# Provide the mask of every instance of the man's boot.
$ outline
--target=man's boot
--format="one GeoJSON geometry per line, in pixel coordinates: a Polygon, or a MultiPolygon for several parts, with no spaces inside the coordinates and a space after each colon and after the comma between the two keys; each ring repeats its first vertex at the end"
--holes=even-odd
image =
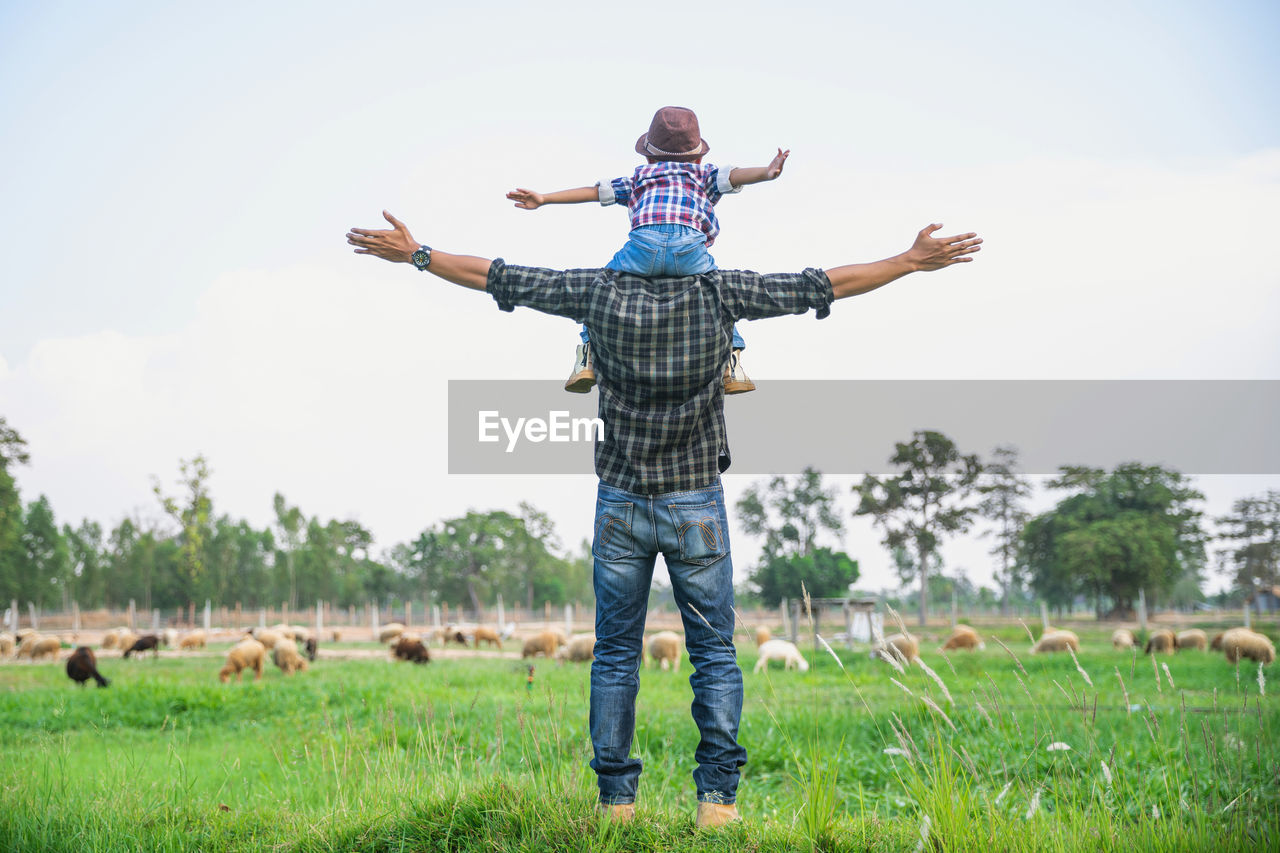
{"type": "Polygon", "coordinates": [[[722,804],[707,802],[699,802],[695,824],[699,828],[719,828],[731,822],[742,820],[734,804],[722,804]]]}
{"type": "Polygon", "coordinates": [[[591,348],[589,343],[577,345],[575,363],[570,377],[565,384],[565,390],[574,393],[588,393],[594,386],[596,381],[591,356],[591,348]]]}
{"type": "Polygon", "coordinates": [[[635,815],[635,807],[633,803],[619,804],[607,804],[601,803],[597,805],[599,813],[615,823],[627,823],[634,819],[635,815]]]}
{"type": "Polygon", "coordinates": [[[738,394],[753,391],[756,387],[746,374],[741,363],[741,350],[737,349],[731,351],[731,357],[724,374],[724,394],[738,394]]]}

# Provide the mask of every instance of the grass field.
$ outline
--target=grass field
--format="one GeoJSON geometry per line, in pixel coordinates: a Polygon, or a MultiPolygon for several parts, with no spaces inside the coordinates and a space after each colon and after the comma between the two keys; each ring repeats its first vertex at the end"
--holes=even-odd
{"type": "Polygon", "coordinates": [[[1105,632],[1082,633],[1081,672],[1069,655],[1030,656],[1027,636],[1018,625],[997,632],[1013,653],[989,640],[986,650],[945,656],[926,643],[924,662],[901,673],[860,653],[804,649],[811,671],[753,674],[754,646],[739,642],[747,689],[741,737],[750,754],[738,798],[745,823],[712,835],[693,830],[692,754],[698,737],[689,716],[688,672],[643,671],[635,751],[644,760],[637,822],[619,828],[596,819],[586,714],[589,666],[538,661],[531,691],[519,660],[445,659],[423,667],[370,660],[322,661],[289,679],[270,666],[261,682],[223,685],[215,680],[221,657],[101,661],[110,689],[78,689],[57,665],[0,665],[0,850],[292,850],[307,851],[768,850],[1275,850],[1280,844],[1280,711],[1256,664],[1229,665],[1219,654],[1186,652],[1158,660],[1110,650],[1105,632]]]}

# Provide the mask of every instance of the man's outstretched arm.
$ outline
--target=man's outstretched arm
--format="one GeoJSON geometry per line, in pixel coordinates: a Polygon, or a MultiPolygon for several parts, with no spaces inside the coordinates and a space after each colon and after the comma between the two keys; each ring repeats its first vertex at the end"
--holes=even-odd
{"type": "Polygon", "coordinates": [[[880,287],[912,272],[938,270],[955,264],[973,261],[972,254],[980,250],[981,239],[974,232],[937,239],[931,235],[941,228],[941,224],[931,224],[919,232],[911,248],[897,256],[870,263],[846,265],[826,270],[835,299],[859,295],[880,287]]]}
{"type": "MultiPolygon", "coordinates": [[[[403,223],[384,210],[382,215],[393,227],[388,230],[375,230],[352,228],[346,235],[348,243],[357,247],[354,253],[372,255],[394,263],[411,263],[412,253],[420,247],[403,223]]],[[[473,256],[455,255],[432,249],[431,263],[426,270],[450,282],[476,290],[485,291],[491,260],[473,256]]]]}

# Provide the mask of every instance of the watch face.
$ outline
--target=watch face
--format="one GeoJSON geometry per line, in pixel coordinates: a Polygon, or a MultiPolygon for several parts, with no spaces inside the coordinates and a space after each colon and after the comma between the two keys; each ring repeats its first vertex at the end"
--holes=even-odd
{"type": "Polygon", "coordinates": [[[411,260],[416,267],[421,270],[426,269],[430,262],[430,250],[422,247],[412,253],[411,260]]]}

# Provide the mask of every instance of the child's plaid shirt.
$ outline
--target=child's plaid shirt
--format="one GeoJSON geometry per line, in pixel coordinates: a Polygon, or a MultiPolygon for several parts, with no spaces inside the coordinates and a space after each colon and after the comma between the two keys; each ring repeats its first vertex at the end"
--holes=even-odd
{"type": "Polygon", "coordinates": [[[663,161],[638,167],[632,176],[598,182],[599,202],[607,206],[618,202],[629,207],[632,229],[647,225],[674,224],[694,227],[707,235],[706,246],[711,247],[720,229],[712,208],[723,195],[739,192],[742,188],[732,186],[729,179],[733,167],[718,167],[713,165],[663,161]]]}

